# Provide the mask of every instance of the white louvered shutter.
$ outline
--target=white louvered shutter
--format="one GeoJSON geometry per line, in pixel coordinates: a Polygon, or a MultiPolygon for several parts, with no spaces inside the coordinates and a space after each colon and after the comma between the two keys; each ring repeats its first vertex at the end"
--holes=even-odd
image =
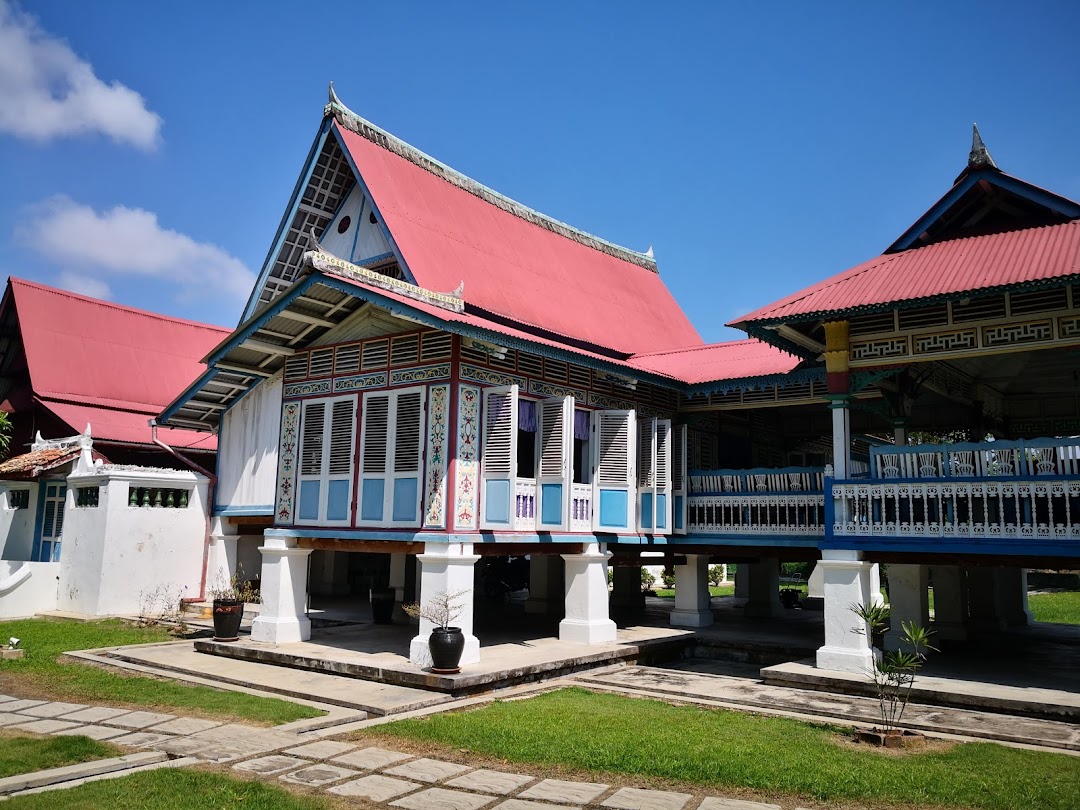
{"type": "Polygon", "coordinates": [[[484,389],[482,422],[481,469],[481,520],[480,525],[482,529],[509,529],[513,526],[516,483],[518,423],[518,385],[484,389]]]}
{"type": "Polygon", "coordinates": [[[354,459],[356,414],[356,397],[333,399],[330,404],[326,467],[326,497],[325,512],[322,516],[327,525],[347,525],[351,523],[352,490],[353,473],[355,468],[354,459]]]}
{"type": "Polygon", "coordinates": [[[672,503],[673,521],[672,530],[674,534],[687,535],[688,508],[687,487],[688,474],[687,453],[688,427],[684,424],[673,428],[672,459],[672,503]]]}
{"type": "Polygon", "coordinates": [[[420,510],[422,449],[421,440],[424,422],[424,387],[387,392],[370,392],[364,395],[362,420],[360,477],[361,483],[358,525],[379,526],[419,526],[420,510]]]}
{"type": "Polygon", "coordinates": [[[636,526],[633,519],[635,500],[635,453],[636,429],[635,414],[632,410],[594,411],[592,420],[594,469],[593,526],[595,531],[612,532],[632,530],[636,526]]]}
{"type": "Polygon", "coordinates": [[[572,476],[574,397],[567,396],[543,400],[537,403],[537,491],[536,526],[539,531],[569,530],[569,501],[572,476]]]}
{"type": "Polygon", "coordinates": [[[637,502],[638,530],[642,532],[653,533],[656,448],[655,443],[656,435],[654,418],[639,419],[638,426],[637,474],[637,502]]]}
{"type": "Polygon", "coordinates": [[[305,401],[302,407],[298,480],[298,503],[296,511],[296,523],[308,525],[347,525],[351,524],[352,482],[354,462],[355,418],[356,399],[352,396],[305,401]]]}
{"type": "Polygon", "coordinates": [[[654,424],[655,437],[654,476],[655,534],[672,534],[672,425],[669,419],[655,419],[654,424]]]}
{"type": "Polygon", "coordinates": [[[296,522],[303,524],[315,524],[319,522],[323,492],[323,472],[324,444],[327,404],[326,400],[306,400],[302,406],[300,440],[300,455],[298,468],[296,522]]]}
{"type": "Polygon", "coordinates": [[[421,517],[422,475],[422,438],[424,434],[424,415],[426,387],[395,391],[392,457],[387,507],[391,526],[419,526],[421,517]]]}

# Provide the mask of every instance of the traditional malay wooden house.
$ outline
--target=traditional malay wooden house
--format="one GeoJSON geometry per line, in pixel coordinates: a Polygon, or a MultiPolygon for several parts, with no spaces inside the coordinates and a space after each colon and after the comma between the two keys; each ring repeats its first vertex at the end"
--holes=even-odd
{"type": "MultiPolygon", "coordinates": [[[[1073,224],[1080,207],[974,161],[950,192],[882,257],[819,286],[821,304],[802,305],[806,292],[738,320],[750,339],[706,346],[663,285],[653,256],[613,245],[519,204],[442,164],[345,108],[331,90],[330,102],[238,329],[206,357],[207,370],[160,415],[160,424],[219,433],[218,481],[210,565],[219,570],[260,570],[263,604],[251,634],[256,641],[283,643],[308,639],[307,594],[356,592],[358,585],[389,585],[402,594],[464,593],[465,664],[479,660],[472,601],[476,562],[491,556],[530,556],[530,610],[561,612],[560,639],[584,644],[615,641],[605,569],[615,564],[615,599],[637,590],[643,551],[665,552],[678,578],[672,624],[695,627],[712,623],[706,577],[709,560],[746,562],[751,616],[778,613],[778,559],[824,559],[827,639],[818,659],[823,666],[855,670],[869,659],[849,605],[874,597],[877,561],[910,563],[922,583],[931,557],[958,580],[972,554],[1024,566],[1034,553],[1064,559],[1077,553],[1072,522],[1031,544],[1040,516],[1070,504],[1073,469],[1054,468],[1069,497],[1035,495],[1032,452],[1046,446],[1055,465],[1076,458],[1070,442],[972,444],[971,494],[961,507],[953,449],[932,447],[936,476],[908,462],[919,453],[893,443],[911,431],[969,429],[1015,436],[1006,400],[1027,384],[1012,378],[1057,356],[1052,386],[1065,399],[1075,358],[1035,348],[1072,346],[1070,275],[1080,272],[1073,224]],[[969,240],[1024,239],[1062,239],[1053,249],[988,247],[1004,278],[952,271],[970,252],[948,246],[969,240]],[[1022,486],[1029,507],[993,510],[995,524],[974,514],[992,507],[981,482],[993,474],[995,485],[1022,486]],[[945,353],[915,351],[920,335],[973,331],[973,352],[947,337],[945,353]],[[1043,343],[1023,345],[996,332],[1036,320],[1051,332],[1043,343]],[[1015,359],[1005,381],[981,383],[1006,352],[1015,359]],[[1037,295],[1057,284],[1065,307],[1043,311],[1037,295]],[[1017,464],[1010,475],[986,460],[1011,447],[1017,464]],[[360,579],[350,557],[384,560],[360,579]],[[891,341],[906,348],[894,355],[857,347],[891,341]]],[[[422,622],[410,658],[426,664],[429,624],[422,622]]],[[[992,593],[1004,594],[1018,575],[1016,566],[992,593]]],[[[899,568],[899,594],[910,577],[899,568]]],[[[1048,400],[1027,396],[1029,409],[1048,400]]]]}

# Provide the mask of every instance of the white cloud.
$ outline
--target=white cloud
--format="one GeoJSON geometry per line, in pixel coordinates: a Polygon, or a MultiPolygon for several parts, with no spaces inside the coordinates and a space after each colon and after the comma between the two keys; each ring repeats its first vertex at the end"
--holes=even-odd
{"type": "Polygon", "coordinates": [[[16,9],[5,0],[0,0],[0,130],[20,137],[43,142],[56,138],[95,133],[103,134],[118,142],[129,143],[143,150],[155,149],[160,139],[161,117],[148,109],[141,95],[119,82],[106,83],[96,76],[92,66],[74,53],[68,44],[42,30],[34,18],[16,9]]]}
{"type": "Polygon", "coordinates": [[[65,271],[58,276],[58,286],[72,292],[100,299],[108,299],[112,297],[109,284],[103,280],[81,274],[65,271]]]}
{"type": "Polygon", "coordinates": [[[161,227],[155,213],[142,209],[117,206],[100,212],[64,196],[56,196],[29,208],[16,229],[18,241],[63,267],[68,280],[76,279],[86,293],[100,297],[100,293],[108,293],[108,278],[134,276],[158,279],[166,283],[162,289],[177,293],[184,300],[226,297],[237,302],[247,299],[256,278],[243,263],[216,245],[196,241],[187,235],[161,227]]]}

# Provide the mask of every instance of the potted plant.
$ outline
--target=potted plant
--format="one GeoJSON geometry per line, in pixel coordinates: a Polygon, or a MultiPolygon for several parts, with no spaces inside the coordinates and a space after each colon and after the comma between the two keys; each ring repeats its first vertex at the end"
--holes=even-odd
{"type": "Polygon", "coordinates": [[[210,588],[208,595],[213,604],[214,641],[238,641],[238,635],[246,603],[259,603],[261,599],[260,592],[252,581],[242,579],[243,573],[241,568],[230,577],[227,584],[220,581],[210,588]]]}
{"type": "Polygon", "coordinates": [[[917,732],[898,728],[909,701],[916,675],[926,661],[927,653],[936,650],[929,642],[932,631],[914,622],[901,622],[900,649],[883,653],[879,647],[885,631],[891,624],[891,613],[888,605],[852,603],[851,609],[866,625],[852,631],[864,635],[869,631],[872,641],[873,663],[868,673],[874,686],[879,705],[880,728],[856,731],[856,739],[885,747],[899,747],[923,741],[923,736],[917,732]]]}
{"type": "Polygon", "coordinates": [[[403,605],[403,609],[410,617],[423,619],[431,622],[434,626],[429,637],[429,650],[432,662],[431,671],[437,674],[457,674],[460,670],[459,665],[465,642],[463,633],[460,628],[449,625],[464,612],[465,602],[464,597],[469,591],[462,590],[454,593],[440,592],[421,604],[413,604],[403,605]]]}

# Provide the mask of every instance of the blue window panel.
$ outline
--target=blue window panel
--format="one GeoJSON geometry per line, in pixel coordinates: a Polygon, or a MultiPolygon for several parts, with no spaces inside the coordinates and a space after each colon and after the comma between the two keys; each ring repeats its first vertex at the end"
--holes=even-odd
{"type": "Polygon", "coordinates": [[[651,529],[653,526],[653,497],[652,493],[645,493],[641,495],[641,527],[644,529],[651,529]]]}
{"type": "Polygon", "coordinates": [[[627,528],[628,498],[628,492],[624,490],[607,490],[601,489],[599,493],[599,523],[600,527],[621,528],[627,528]]]}
{"type": "Polygon", "coordinates": [[[381,479],[367,479],[362,482],[361,510],[360,518],[366,521],[381,521],[383,516],[385,489],[385,481],[381,479]]]}
{"type": "Polygon", "coordinates": [[[51,562],[59,562],[62,543],[58,542],[52,542],[51,562]]]}
{"type": "Polygon", "coordinates": [[[57,496],[57,487],[54,485],[49,485],[46,489],[46,497],[52,498],[57,496]]]}
{"type": "Polygon", "coordinates": [[[667,516],[666,511],[667,494],[657,494],[656,499],[656,504],[657,508],[656,515],[656,529],[667,529],[667,524],[666,520],[667,516]]]}
{"type": "Polygon", "coordinates": [[[676,495],[674,498],[674,522],[676,530],[681,530],[684,528],[683,523],[682,505],[684,496],[680,495],[676,495]]]}
{"type": "Polygon", "coordinates": [[[392,513],[394,521],[415,521],[417,517],[417,502],[418,478],[399,478],[394,481],[393,496],[393,506],[392,513]]]}
{"type": "Polygon", "coordinates": [[[320,488],[320,482],[316,481],[303,481],[300,486],[297,516],[299,520],[318,520],[319,516],[320,488]]]}
{"type": "Polygon", "coordinates": [[[510,525],[510,481],[492,479],[485,482],[484,498],[485,520],[490,523],[510,525]]]}
{"type": "Polygon", "coordinates": [[[328,490],[327,519],[336,521],[347,520],[349,516],[349,499],[350,481],[329,481],[328,490]]]}
{"type": "Polygon", "coordinates": [[[541,520],[542,524],[558,526],[562,524],[563,514],[562,504],[563,484],[541,484],[541,520]]]}

